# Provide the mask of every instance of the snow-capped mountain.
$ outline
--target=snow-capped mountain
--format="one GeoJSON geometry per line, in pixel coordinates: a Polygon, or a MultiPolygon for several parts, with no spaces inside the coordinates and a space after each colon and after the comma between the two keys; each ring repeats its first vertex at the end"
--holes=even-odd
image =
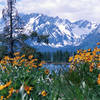
{"type": "Polygon", "coordinates": [[[96,29],[91,32],[91,33],[86,36],[86,37],[78,47],[79,48],[83,48],[83,49],[87,48],[91,48],[96,47],[96,43],[99,42],[100,42],[100,25],[98,25],[96,29]]]}
{"type": "MultiPolygon", "coordinates": [[[[89,38],[91,37],[92,40],[92,37],[96,35],[97,37],[100,36],[100,25],[98,25],[95,23],[90,22],[86,20],[81,20],[74,22],[70,22],[69,20],[60,18],[58,17],[50,17],[46,15],[34,13],[31,14],[20,14],[21,18],[24,23],[24,34],[26,34],[31,35],[29,34],[33,31],[36,31],[37,33],[42,34],[49,35],[49,44],[47,44],[43,43],[39,44],[33,41],[30,41],[30,45],[33,46],[44,48],[44,47],[47,48],[51,49],[52,48],[56,49],[60,48],[64,49],[62,48],[68,48],[70,49],[72,47],[82,47],[82,44],[83,46],[85,42],[86,47],[90,44],[87,44],[89,38]]],[[[1,27],[1,23],[0,25],[1,27]]],[[[99,42],[99,39],[98,40],[99,42]]]]}
{"type": "MultiPolygon", "coordinates": [[[[92,23],[86,20],[80,20],[73,23],[66,19],[62,19],[58,17],[50,17],[45,15],[39,14],[33,14],[35,13],[28,15],[23,15],[22,19],[25,21],[25,27],[24,25],[25,30],[25,34],[29,34],[31,31],[35,31],[39,33],[40,34],[48,34],[49,36],[49,43],[48,45],[55,48],[67,46],[68,45],[79,46],[82,42],[92,31],[96,29],[98,25],[94,23],[92,23]]],[[[33,45],[37,43],[33,42],[33,45]]],[[[45,45],[47,44],[43,44],[41,45],[45,45]]]]}

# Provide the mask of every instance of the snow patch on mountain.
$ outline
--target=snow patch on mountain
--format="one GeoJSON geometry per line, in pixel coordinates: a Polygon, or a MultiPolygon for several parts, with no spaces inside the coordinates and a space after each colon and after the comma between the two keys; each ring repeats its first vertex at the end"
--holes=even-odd
{"type": "MultiPolygon", "coordinates": [[[[66,46],[69,45],[72,45],[77,46],[81,44],[82,42],[87,36],[89,34],[94,30],[95,30],[98,25],[94,23],[92,23],[86,20],[80,20],[73,23],[72,24],[69,20],[65,19],[62,19],[58,17],[55,17],[55,18],[40,14],[31,14],[31,18],[28,14],[29,18],[29,22],[25,24],[25,29],[24,33],[27,34],[32,33],[30,32],[35,31],[39,33],[40,34],[48,34],[49,36],[49,42],[51,42],[47,45],[55,48],[66,46]]],[[[41,45],[46,45],[44,44],[43,44],[41,45]]]]}
{"type": "Polygon", "coordinates": [[[38,18],[42,15],[40,15],[38,16],[34,18],[34,17],[29,19],[29,21],[24,27],[25,30],[24,31],[25,34],[30,35],[31,32],[36,30],[33,30],[33,23],[35,23],[37,25],[39,22],[38,18]]]}
{"type": "Polygon", "coordinates": [[[63,24],[59,24],[57,25],[60,31],[61,31],[60,35],[64,36],[65,35],[69,38],[67,39],[71,39],[71,35],[69,30],[65,28],[67,27],[63,24]]]}

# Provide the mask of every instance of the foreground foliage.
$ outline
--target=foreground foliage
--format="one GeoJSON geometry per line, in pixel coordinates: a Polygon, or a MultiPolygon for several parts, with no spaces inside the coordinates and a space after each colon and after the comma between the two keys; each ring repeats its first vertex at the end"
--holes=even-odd
{"type": "Polygon", "coordinates": [[[0,100],[31,100],[29,99],[36,100],[57,100],[61,98],[62,92],[61,94],[61,89],[59,88],[61,83],[61,74],[59,73],[57,74],[54,72],[51,73],[48,69],[42,67],[45,62],[41,61],[38,61],[38,59],[35,59],[33,55],[28,56],[28,57],[24,55],[20,55],[20,53],[18,52],[14,54],[16,56],[13,58],[9,58],[11,57],[5,56],[0,62],[0,98],[1,96],[0,100]]]}
{"type": "Polygon", "coordinates": [[[73,56],[69,58],[69,62],[71,63],[70,68],[67,69],[67,73],[65,70],[61,70],[58,72],[57,73],[53,72],[52,73],[47,69],[42,68],[44,62],[38,61],[38,59],[35,59],[33,55],[28,56],[28,57],[25,55],[21,55],[18,52],[14,54],[16,56],[13,58],[9,58],[11,57],[5,56],[0,62],[0,95],[1,99],[0,100],[31,100],[29,99],[36,100],[99,100],[100,98],[100,49],[99,47],[100,43],[97,44],[98,47],[97,47],[92,50],[91,49],[85,50],[78,50],[76,55],[73,56]]]}
{"type": "Polygon", "coordinates": [[[76,100],[99,100],[100,98],[100,49],[99,47],[100,43],[97,43],[97,47],[92,50],[91,49],[85,50],[78,50],[76,55],[69,58],[69,60],[71,63],[71,67],[68,73],[68,74],[65,75],[66,79],[65,79],[68,85],[67,88],[69,89],[70,93],[71,97],[72,95],[72,99],[74,98],[76,100]]]}
{"type": "MultiPolygon", "coordinates": [[[[22,100],[26,98],[28,100],[28,98],[33,98],[34,96],[34,99],[38,100],[37,97],[36,95],[41,96],[39,97],[38,98],[42,98],[42,96],[46,96],[47,94],[45,89],[45,85],[45,81],[49,80],[45,78],[49,77],[48,76],[47,70],[40,69],[43,63],[44,65],[44,62],[42,62],[38,63],[38,59],[34,59],[33,55],[30,55],[26,60],[25,55],[20,56],[20,54],[18,53],[14,53],[15,57],[13,58],[9,58],[11,57],[5,56],[0,62],[0,92],[1,100],[4,98],[5,99],[11,99],[18,100],[22,99],[22,100]]],[[[46,85],[50,85],[48,84],[46,84],[46,85]]]]}

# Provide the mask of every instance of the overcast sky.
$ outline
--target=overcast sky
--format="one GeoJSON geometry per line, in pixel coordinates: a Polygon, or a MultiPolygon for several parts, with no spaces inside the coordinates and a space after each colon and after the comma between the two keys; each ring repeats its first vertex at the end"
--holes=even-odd
{"type": "MultiPolygon", "coordinates": [[[[62,18],[66,18],[72,21],[74,21],[84,19],[91,21],[93,21],[99,23],[100,23],[100,0],[16,0],[17,2],[16,6],[19,12],[24,13],[41,13],[51,16],[58,16],[62,18]]],[[[0,0],[0,15],[1,17],[1,12],[3,8],[4,8],[6,4],[6,0],[0,0]]]]}

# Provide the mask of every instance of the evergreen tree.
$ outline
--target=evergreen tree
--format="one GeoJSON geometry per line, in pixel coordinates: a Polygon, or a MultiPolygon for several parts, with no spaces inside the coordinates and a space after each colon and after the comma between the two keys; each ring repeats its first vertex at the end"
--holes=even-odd
{"type": "Polygon", "coordinates": [[[65,51],[64,53],[63,60],[64,62],[68,62],[69,56],[70,56],[68,51],[65,51]]]}
{"type": "Polygon", "coordinates": [[[62,62],[67,62],[69,57],[69,53],[67,51],[63,52],[60,50],[59,50],[53,53],[53,62],[61,63],[62,62]]]}
{"type": "Polygon", "coordinates": [[[2,14],[3,14],[3,18],[5,23],[5,28],[4,26],[3,34],[1,35],[4,40],[8,40],[6,42],[4,41],[1,42],[5,42],[7,44],[10,51],[11,58],[12,56],[13,58],[14,48],[14,37],[17,37],[15,35],[17,34],[15,33],[20,33],[19,30],[21,30],[22,26],[21,28],[20,20],[18,19],[20,19],[18,15],[17,9],[15,7],[16,0],[7,0],[7,7],[3,9],[2,14]]]}
{"type": "Polygon", "coordinates": [[[0,41],[3,45],[7,47],[7,48],[10,53],[11,57],[13,57],[13,53],[17,50],[19,50],[24,47],[27,47],[27,49],[29,49],[27,45],[25,41],[29,39],[35,40],[35,41],[39,42],[43,42],[48,43],[48,35],[40,35],[36,32],[32,32],[30,36],[28,35],[26,35],[26,32],[24,35],[24,24],[20,17],[19,17],[17,9],[15,7],[16,0],[7,0],[7,7],[5,9],[4,8],[2,12],[4,21],[5,22],[5,26],[3,32],[3,34],[0,34],[0,41]]]}

